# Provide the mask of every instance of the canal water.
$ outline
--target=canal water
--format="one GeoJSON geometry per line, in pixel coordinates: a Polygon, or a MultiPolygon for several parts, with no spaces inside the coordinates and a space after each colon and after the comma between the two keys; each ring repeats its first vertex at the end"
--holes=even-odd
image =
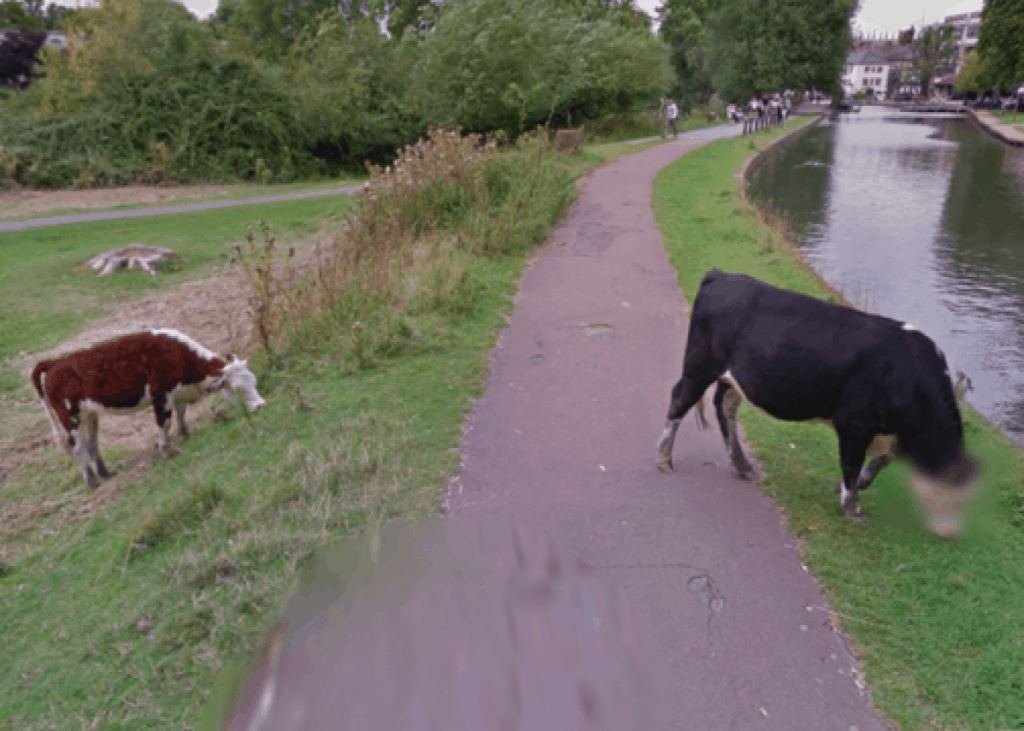
{"type": "Polygon", "coordinates": [[[1005,146],[957,115],[909,115],[881,107],[864,107],[860,113],[843,114],[837,121],[822,123],[778,150],[751,176],[749,194],[788,218],[801,236],[802,252],[813,268],[855,304],[877,313],[908,322],[932,337],[945,352],[953,374],[964,370],[974,385],[966,400],[1018,441],[1024,442],[1024,150],[1005,146]]]}

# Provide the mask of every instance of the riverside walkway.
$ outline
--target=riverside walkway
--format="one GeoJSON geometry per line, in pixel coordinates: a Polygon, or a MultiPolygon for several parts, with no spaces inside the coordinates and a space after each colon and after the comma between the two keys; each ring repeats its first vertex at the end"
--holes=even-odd
{"type": "MultiPolygon", "coordinates": [[[[779,512],[754,485],[735,479],[717,428],[696,432],[692,415],[686,416],[675,445],[676,474],[662,475],[655,466],[655,447],[663,426],[671,387],[680,374],[688,323],[687,307],[663,248],[650,206],[652,183],[659,170],[712,138],[739,134],[738,126],[726,125],[693,132],[595,170],[583,194],[554,236],[557,241],[524,276],[510,322],[493,354],[486,394],[477,402],[468,421],[461,449],[463,468],[450,485],[446,511],[467,521],[510,520],[546,537],[620,587],[657,646],[671,728],[711,731],[734,729],[877,731],[887,727],[877,719],[848,646],[831,626],[820,587],[803,565],[779,512]]],[[[828,485],[822,486],[822,500],[833,499],[828,485]]]]}

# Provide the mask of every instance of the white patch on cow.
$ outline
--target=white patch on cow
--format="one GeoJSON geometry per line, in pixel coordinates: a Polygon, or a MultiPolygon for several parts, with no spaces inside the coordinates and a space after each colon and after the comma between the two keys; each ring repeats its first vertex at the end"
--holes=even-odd
{"type": "Polygon", "coordinates": [[[916,327],[908,323],[904,323],[902,327],[903,331],[917,331],[916,327]]]}
{"type": "MultiPolygon", "coordinates": [[[[228,387],[232,390],[240,393],[250,411],[254,411],[267,403],[256,391],[257,377],[248,369],[246,360],[237,360],[226,365],[223,370],[223,378],[227,381],[228,387]]],[[[221,391],[224,396],[229,394],[225,391],[221,391]]]]}
{"type": "Polygon", "coordinates": [[[212,361],[217,359],[217,355],[187,335],[176,330],[168,328],[163,329],[155,329],[151,330],[152,335],[163,336],[178,341],[186,346],[199,357],[207,361],[212,361]]]}
{"type": "Polygon", "coordinates": [[[847,488],[845,484],[845,480],[840,480],[840,507],[844,509],[850,496],[850,492],[847,488]]]}
{"type": "Polygon", "coordinates": [[[167,432],[167,424],[171,422],[167,421],[164,425],[159,427],[158,434],[158,448],[162,453],[166,448],[168,446],[169,440],[167,432]]]}
{"type": "Polygon", "coordinates": [[[725,382],[737,391],[737,392],[745,401],[750,402],[743,390],[729,370],[728,370],[718,379],[725,382]]]}

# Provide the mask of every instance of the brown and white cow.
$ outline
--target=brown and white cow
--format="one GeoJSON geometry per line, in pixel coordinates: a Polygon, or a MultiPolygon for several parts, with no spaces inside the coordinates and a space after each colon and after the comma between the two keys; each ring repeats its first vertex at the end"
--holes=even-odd
{"type": "Polygon", "coordinates": [[[104,478],[111,476],[98,451],[98,418],[101,413],[133,413],[152,404],[159,429],[158,449],[165,457],[170,456],[168,433],[172,407],[176,414],[179,435],[185,439],[189,436],[184,417],[187,406],[216,391],[231,402],[238,393],[251,412],[266,404],[256,390],[257,378],[248,368],[245,360],[224,360],[188,336],[173,329],[160,329],[125,336],[57,359],[42,361],[34,367],[32,379],[48,417],[57,443],[76,458],[88,486],[94,490],[99,484],[96,474],[104,478]]]}

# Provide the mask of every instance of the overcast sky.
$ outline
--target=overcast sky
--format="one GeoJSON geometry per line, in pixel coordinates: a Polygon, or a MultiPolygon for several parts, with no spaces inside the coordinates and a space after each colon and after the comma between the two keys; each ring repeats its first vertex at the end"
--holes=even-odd
{"type": "MultiPolygon", "coordinates": [[[[901,29],[920,24],[923,16],[926,24],[942,19],[945,15],[982,10],[982,0],[963,0],[957,4],[955,0],[861,0],[861,10],[855,18],[855,25],[866,32],[893,35],[901,29]]],[[[204,18],[215,10],[218,0],[181,0],[197,17],[204,18]]],[[[637,4],[649,14],[653,16],[657,8],[662,4],[662,0],[637,0],[637,4]]],[[[63,0],[61,4],[74,4],[72,0],[63,0]]]]}
{"type": "MultiPolygon", "coordinates": [[[[861,9],[854,19],[854,24],[866,32],[887,33],[891,35],[912,25],[920,25],[923,13],[927,24],[941,19],[948,15],[982,10],[982,0],[963,0],[959,3],[955,0],[861,0],[861,9]]],[[[649,14],[653,16],[656,9],[662,4],[662,0],[637,0],[637,4],[649,14]]],[[[187,0],[191,2],[202,0],[187,0]]]]}

